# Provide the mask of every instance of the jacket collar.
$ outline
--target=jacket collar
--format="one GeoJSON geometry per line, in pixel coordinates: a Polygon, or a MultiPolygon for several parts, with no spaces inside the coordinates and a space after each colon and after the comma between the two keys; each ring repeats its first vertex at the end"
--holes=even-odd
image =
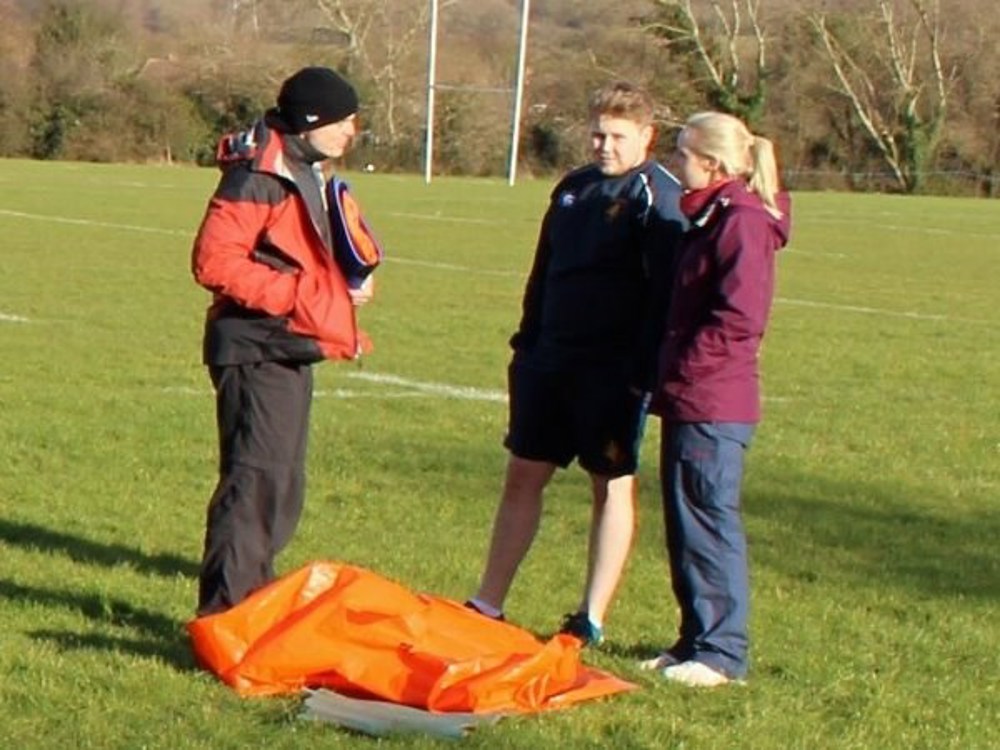
{"type": "Polygon", "coordinates": [[[681,209],[693,226],[704,227],[711,221],[718,209],[723,208],[729,203],[729,198],[723,194],[726,188],[733,183],[734,179],[727,179],[704,188],[687,192],[681,197],[680,204],[681,209]]]}

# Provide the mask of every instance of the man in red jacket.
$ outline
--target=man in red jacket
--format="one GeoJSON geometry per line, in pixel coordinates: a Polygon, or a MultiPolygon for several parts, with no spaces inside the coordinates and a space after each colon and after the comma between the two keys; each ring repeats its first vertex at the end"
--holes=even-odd
{"type": "MultiPolygon", "coordinates": [[[[276,106],[248,131],[222,139],[217,157],[224,172],[207,210],[193,248],[192,268],[196,281],[214,294],[205,326],[204,357],[215,391],[220,452],[219,481],[209,504],[199,591],[198,616],[226,610],[272,579],[274,557],[289,541],[297,525],[304,501],[306,448],[312,388],[312,364],[323,359],[349,359],[358,355],[366,343],[356,325],[354,308],[372,297],[371,276],[361,285],[350,286],[333,253],[338,239],[365,232],[365,224],[344,219],[339,198],[330,205],[321,164],[346,153],[355,135],[358,98],[351,85],[331,69],[312,67],[297,72],[282,84],[276,106]]],[[[360,244],[372,244],[372,237],[357,237],[360,244]]]]}

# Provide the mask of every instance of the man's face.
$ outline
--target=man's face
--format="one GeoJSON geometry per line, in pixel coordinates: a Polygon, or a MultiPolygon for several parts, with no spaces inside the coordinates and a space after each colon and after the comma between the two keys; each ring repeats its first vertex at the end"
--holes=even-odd
{"type": "Polygon", "coordinates": [[[595,162],[603,174],[610,176],[621,175],[642,163],[646,158],[652,137],[652,126],[639,124],[631,120],[607,115],[600,115],[591,125],[591,139],[595,162]]]}
{"type": "Polygon", "coordinates": [[[337,158],[341,156],[349,149],[356,134],[356,115],[352,114],[345,119],[304,132],[304,137],[312,147],[329,158],[337,158]]]}

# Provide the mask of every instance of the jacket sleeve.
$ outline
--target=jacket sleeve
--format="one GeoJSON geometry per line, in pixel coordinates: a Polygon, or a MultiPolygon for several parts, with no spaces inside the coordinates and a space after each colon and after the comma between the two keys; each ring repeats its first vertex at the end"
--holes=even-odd
{"type": "Polygon", "coordinates": [[[551,248],[548,238],[548,229],[549,213],[547,212],[542,222],[532,267],[526,286],[522,302],[522,315],[517,332],[511,337],[510,344],[515,351],[526,351],[531,349],[537,340],[545,290],[545,279],[551,252],[551,248]]]}
{"type": "Polygon", "coordinates": [[[267,226],[273,202],[265,195],[255,195],[264,191],[253,186],[255,176],[237,168],[225,173],[216,192],[210,201],[192,250],[192,270],[195,280],[206,289],[229,298],[244,307],[277,316],[289,314],[295,305],[298,275],[293,268],[278,270],[270,265],[255,259],[254,252],[267,226]],[[239,193],[240,199],[228,197],[239,193]]]}
{"type": "Polygon", "coordinates": [[[677,261],[687,221],[680,209],[679,200],[682,193],[680,186],[667,183],[665,176],[660,184],[654,183],[654,200],[643,218],[640,230],[640,248],[646,284],[645,306],[631,380],[634,387],[642,391],[651,391],[657,378],[658,349],[663,336],[677,261]]]}
{"type": "Polygon", "coordinates": [[[684,380],[693,382],[726,366],[733,350],[742,342],[759,339],[764,334],[770,307],[770,296],[773,285],[773,254],[761,238],[768,236],[765,215],[758,211],[737,209],[723,217],[715,247],[715,289],[711,297],[712,302],[692,340],[682,353],[679,364],[679,373],[684,380]]]}

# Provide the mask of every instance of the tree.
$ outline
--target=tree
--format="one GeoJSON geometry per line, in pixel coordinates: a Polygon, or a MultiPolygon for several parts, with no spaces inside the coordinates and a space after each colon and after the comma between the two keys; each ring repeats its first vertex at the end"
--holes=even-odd
{"type": "Polygon", "coordinates": [[[727,8],[717,0],[710,2],[711,18],[698,17],[692,0],[654,0],[658,11],[643,21],[644,29],[663,41],[666,51],[686,61],[691,78],[703,93],[712,107],[736,115],[752,126],[760,120],[765,107],[768,72],[765,55],[767,42],[760,20],[760,0],[730,0],[727,8]],[[743,29],[749,25],[749,36],[743,29]]]}
{"type": "Polygon", "coordinates": [[[257,0],[226,0],[226,9],[233,29],[241,28],[244,24],[248,25],[254,35],[258,34],[260,30],[259,9],[257,0]]]}
{"type": "Polygon", "coordinates": [[[12,0],[0,0],[0,16],[5,20],[0,32],[0,155],[11,156],[24,156],[30,152],[30,141],[28,133],[28,120],[31,96],[22,71],[30,61],[30,52],[24,49],[23,40],[30,37],[31,32],[12,0]]]}
{"type": "Polygon", "coordinates": [[[36,102],[32,122],[34,155],[43,158],[59,158],[73,153],[70,147],[74,138],[92,140],[96,134],[86,132],[89,123],[99,126],[115,108],[111,104],[114,80],[127,66],[121,27],[115,18],[99,9],[71,0],[55,0],[46,4],[35,38],[35,52],[31,63],[32,79],[36,102]]]}
{"type": "MultiPolygon", "coordinates": [[[[401,69],[414,53],[417,44],[425,41],[429,18],[429,4],[424,0],[411,0],[404,2],[397,0],[313,0],[330,27],[345,37],[348,74],[356,73],[370,82],[375,93],[386,135],[390,145],[396,141],[399,129],[397,110],[399,102],[401,81],[401,69]]],[[[456,4],[459,0],[444,0],[439,6],[444,7],[456,4]]]]}
{"type": "Polygon", "coordinates": [[[874,34],[863,33],[867,24],[821,12],[812,15],[811,21],[835,78],[834,91],[848,102],[853,115],[891,173],[898,187],[906,193],[917,192],[921,187],[923,176],[933,162],[939,145],[947,114],[950,89],[954,81],[954,70],[946,71],[942,63],[940,13],[938,0],[910,0],[902,5],[903,19],[896,16],[897,5],[888,0],[875,0],[874,34]]]}

